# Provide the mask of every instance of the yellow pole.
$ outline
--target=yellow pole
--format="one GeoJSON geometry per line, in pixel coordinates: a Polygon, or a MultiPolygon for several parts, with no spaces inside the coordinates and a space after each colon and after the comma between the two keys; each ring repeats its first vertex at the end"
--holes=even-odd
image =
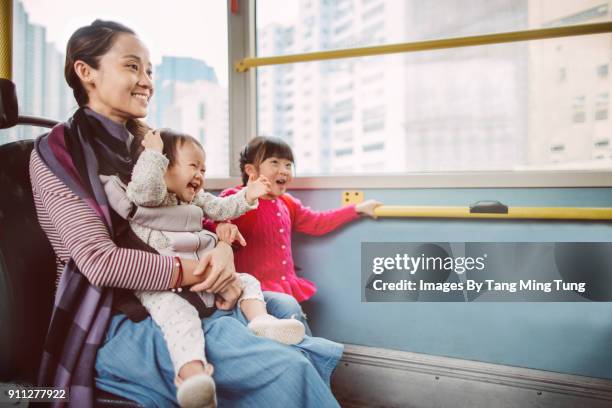
{"type": "Polygon", "coordinates": [[[561,37],[607,33],[612,33],[612,22],[598,23],[538,29],[492,34],[464,37],[385,45],[359,48],[355,48],[308,53],[280,56],[256,58],[246,58],[236,63],[234,68],[239,72],[244,72],[253,67],[301,62],[316,61],[388,54],[421,51],[503,43],[545,39],[561,37]]]}
{"type": "Polygon", "coordinates": [[[11,79],[12,77],[12,0],[0,0],[0,78],[11,79]]]}
{"type": "Polygon", "coordinates": [[[384,205],[375,209],[375,214],[380,217],[401,217],[424,218],[485,218],[490,219],[494,218],[499,219],[556,219],[579,220],[612,220],[612,208],[583,208],[561,207],[510,207],[507,214],[493,213],[470,213],[469,207],[433,206],[394,206],[384,205]]]}

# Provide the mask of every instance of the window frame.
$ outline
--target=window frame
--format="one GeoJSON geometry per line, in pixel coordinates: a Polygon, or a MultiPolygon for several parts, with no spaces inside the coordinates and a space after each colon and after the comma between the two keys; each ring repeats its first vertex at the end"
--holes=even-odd
{"type": "MultiPolygon", "coordinates": [[[[600,170],[563,170],[492,171],[411,173],[370,175],[364,174],[336,175],[320,175],[308,177],[296,177],[292,183],[292,189],[309,189],[380,188],[557,188],[584,187],[612,187],[612,171],[600,170]]],[[[256,68],[249,69],[245,72],[238,72],[234,64],[245,58],[256,55],[256,25],[255,0],[246,0],[239,3],[240,7],[235,15],[228,6],[229,105],[230,149],[230,177],[207,179],[207,188],[215,190],[241,184],[238,162],[240,150],[257,132],[257,91],[256,68]]]]}

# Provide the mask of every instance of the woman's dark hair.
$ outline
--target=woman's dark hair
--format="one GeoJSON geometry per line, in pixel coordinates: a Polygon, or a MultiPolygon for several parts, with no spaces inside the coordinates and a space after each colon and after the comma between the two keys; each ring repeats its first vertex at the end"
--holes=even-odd
{"type": "Polygon", "coordinates": [[[65,78],[68,84],[73,90],[74,96],[80,108],[88,103],[88,97],[87,93],[74,69],[74,63],[78,60],[85,62],[93,68],[98,70],[100,58],[108,52],[113,45],[118,35],[124,33],[135,35],[135,32],[122,24],[110,21],[96,20],[91,24],[80,28],[73,33],[68,42],[66,51],[65,70],[65,78]]]}
{"type": "Polygon", "coordinates": [[[244,148],[240,154],[239,162],[243,185],[246,186],[249,177],[246,173],[245,168],[246,164],[253,164],[257,169],[262,162],[271,157],[275,157],[288,160],[293,163],[294,161],[293,153],[290,146],[284,141],[278,138],[258,136],[252,139],[244,148]]]}
{"type": "MultiPolygon", "coordinates": [[[[204,152],[204,148],[198,140],[190,135],[178,132],[171,129],[160,129],[160,136],[164,144],[162,153],[169,159],[169,168],[176,164],[178,148],[187,143],[192,143],[204,152]]],[[[142,144],[145,134],[152,129],[142,121],[138,120],[130,121],[126,124],[127,128],[134,137],[131,148],[133,161],[136,162],[141,153],[145,150],[142,144]]]]}

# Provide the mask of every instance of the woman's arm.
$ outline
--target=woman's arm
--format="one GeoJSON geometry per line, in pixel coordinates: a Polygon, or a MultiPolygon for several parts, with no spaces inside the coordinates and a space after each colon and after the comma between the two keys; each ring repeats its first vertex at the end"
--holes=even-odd
{"type": "Polygon", "coordinates": [[[58,235],[61,242],[75,262],[79,269],[94,285],[102,287],[117,287],[144,290],[161,290],[170,288],[173,274],[173,258],[136,250],[117,247],[110,237],[108,230],[102,221],[86,203],[70,191],[40,160],[37,156],[33,154],[30,166],[30,170],[33,192],[36,197],[37,211],[41,225],[46,232],[51,230],[58,235]]]}

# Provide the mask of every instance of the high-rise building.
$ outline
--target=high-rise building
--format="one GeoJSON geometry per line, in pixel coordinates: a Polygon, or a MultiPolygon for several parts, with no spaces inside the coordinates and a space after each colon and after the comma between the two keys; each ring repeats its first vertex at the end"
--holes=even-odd
{"type": "MultiPolygon", "coordinates": [[[[63,78],[64,55],[58,51],[55,45],[46,41],[46,30],[43,26],[30,23],[28,14],[19,0],[13,0],[13,78],[16,88],[20,115],[26,115],[41,116],[61,121],[67,119],[76,104],[71,96],[71,91],[63,78]]],[[[46,129],[27,126],[20,126],[10,129],[0,130],[0,143],[27,138],[33,138],[47,131],[46,129]]]]}
{"type": "MultiPolygon", "coordinates": [[[[258,69],[258,114],[260,134],[271,134],[284,138],[294,147],[299,174],[317,173],[390,172],[493,169],[508,168],[525,160],[527,54],[526,44],[519,44],[351,59],[274,66],[258,69]]],[[[524,29],[527,24],[527,0],[506,0],[457,2],[452,0],[429,2],[405,1],[301,0],[297,19],[293,25],[258,27],[258,55],[279,55],[345,48],[524,29]]]]}
{"type": "Polygon", "coordinates": [[[157,65],[154,70],[154,81],[155,93],[150,110],[148,119],[154,127],[159,127],[168,126],[163,122],[164,112],[167,106],[171,105],[178,96],[174,93],[175,89],[171,84],[177,81],[185,83],[191,83],[201,80],[216,84],[219,84],[214,69],[201,60],[188,57],[181,57],[163,56],[161,64],[157,65]]]}
{"type": "Polygon", "coordinates": [[[151,126],[168,128],[191,135],[202,143],[206,151],[206,158],[207,174],[215,176],[227,176],[229,172],[228,158],[229,154],[229,134],[228,89],[219,85],[214,69],[203,61],[191,58],[163,56],[161,64],[154,69],[155,87],[155,94],[148,119],[151,126]]]}
{"type": "MultiPolygon", "coordinates": [[[[556,168],[612,168],[612,106],[610,100],[612,92],[612,81],[610,70],[612,63],[612,34],[600,34],[590,36],[566,37],[534,42],[529,45],[530,76],[529,101],[529,165],[533,167],[556,168]]],[[[612,0],[562,0],[551,2],[540,0],[531,0],[529,6],[529,20],[531,28],[552,27],[563,25],[595,23],[612,20],[612,0]]]]}

